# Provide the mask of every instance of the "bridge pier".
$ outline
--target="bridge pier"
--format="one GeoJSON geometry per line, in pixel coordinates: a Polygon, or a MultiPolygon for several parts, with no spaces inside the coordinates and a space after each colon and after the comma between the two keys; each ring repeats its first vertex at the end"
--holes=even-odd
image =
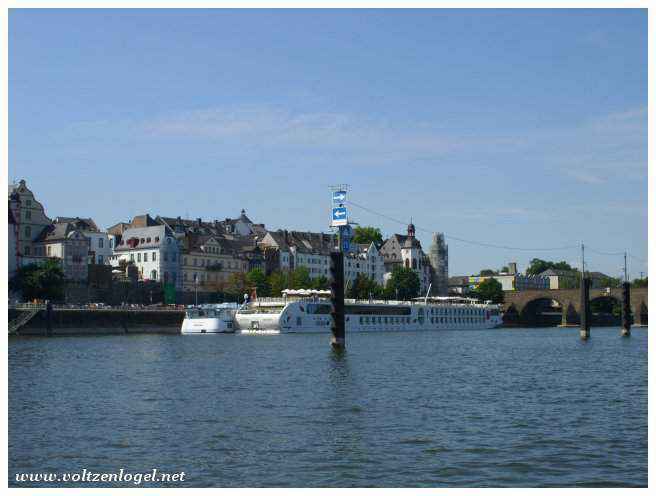
{"type": "Polygon", "coordinates": [[[560,327],[572,327],[576,326],[579,321],[579,317],[573,305],[571,303],[567,304],[562,304],[562,319],[560,327]]]}
{"type": "Polygon", "coordinates": [[[648,322],[647,321],[647,308],[644,302],[640,302],[642,303],[636,305],[634,312],[634,318],[633,320],[635,325],[642,327],[647,326],[648,322]]]}

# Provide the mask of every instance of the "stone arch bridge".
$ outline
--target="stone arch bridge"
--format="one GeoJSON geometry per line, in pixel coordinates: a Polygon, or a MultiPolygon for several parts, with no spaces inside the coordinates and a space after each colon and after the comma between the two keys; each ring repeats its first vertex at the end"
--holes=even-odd
{"type": "MultiPolygon", "coordinates": [[[[580,321],[580,289],[560,289],[558,290],[542,290],[508,291],[504,292],[504,300],[503,309],[509,323],[526,324],[531,322],[530,308],[532,303],[542,300],[557,301],[562,311],[562,325],[577,325],[580,321]]],[[[631,288],[631,308],[635,325],[647,325],[648,311],[648,288],[631,288]]],[[[590,301],[602,298],[610,298],[622,302],[622,288],[599,288],[590,290],[590,301]]]]}

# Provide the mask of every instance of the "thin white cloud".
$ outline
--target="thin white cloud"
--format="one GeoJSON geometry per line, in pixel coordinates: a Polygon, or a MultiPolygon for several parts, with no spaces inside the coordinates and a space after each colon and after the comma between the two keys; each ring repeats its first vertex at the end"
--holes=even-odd
{"type": "Polygon", "coordinates": [[[484,146],[506,144],[515,138],[503,137],[454,135],[436,131],[421,123],[409,126],[347,113],[331,112],[294,112],[267,106],[245,106],[230,108],[213,108],[154,119],[143,124],[142,129],[152,137],[176,137],[201,139],[225,143],[248,143],[269,147],[294,147],[345,150],[355,154],[366,153],[403,159],[424,155],[443,154],[474,145],[484,146]]]}

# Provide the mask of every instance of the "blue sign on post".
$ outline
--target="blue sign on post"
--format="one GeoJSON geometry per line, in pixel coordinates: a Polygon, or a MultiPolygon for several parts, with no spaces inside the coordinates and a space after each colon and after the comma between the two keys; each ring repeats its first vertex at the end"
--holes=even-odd
{"type": "Polygon", "coordinates": [[[350,251],[350,239],[348,238],[343,238],[342,241],[342,249],[345,253],[346,252],[350,251]]]}
{"type": "Polygon", "coordinates": [[[342,204],[345,202],[346,198],[346,191],[345,191],[339,190],[341,191],[334,191],[332,197],[334,205],[335,204],[342,204]]]}
{"type": "Polygon", "coordinates": [[[346,207],[332,207],[332,219],[331,226],[342,226],[348,224],[347,215],[347,211],[346,207]]]}

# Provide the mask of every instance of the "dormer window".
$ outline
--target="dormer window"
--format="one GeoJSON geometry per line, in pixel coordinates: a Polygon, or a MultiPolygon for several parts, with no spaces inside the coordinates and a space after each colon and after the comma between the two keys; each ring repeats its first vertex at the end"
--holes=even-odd
{"type": "Polygon", "coordinates": [[[146,240],[149,244],[151,242],[151,238],[149,237],[147,237],[146,240]]]}
{"type": "Polygon", "coordinates": [[[155,242],[158,243],[160,239],[158,238],[160,237],[155,237],[155,242]]]}

